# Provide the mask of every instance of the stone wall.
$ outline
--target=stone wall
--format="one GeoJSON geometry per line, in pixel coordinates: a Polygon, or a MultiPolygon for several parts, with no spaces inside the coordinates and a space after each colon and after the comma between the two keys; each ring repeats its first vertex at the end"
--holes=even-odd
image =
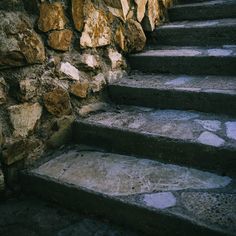
{"type": "Polygon", "coordinates": [[[1,0],[0,9],[0,156],[1,160],[0,173],[0,192],[4,185],[1,165],[4,172],[8,187],[12,187],[16,177],[15,171],[32,163],[37,159],[49,148],[56,148],[70,141],[70,126],[76,116],[82,116],[95,109],[101,108],[103,104],[106,85],[112,81],[120,79],[126,73],[127,67],[124,57],[126,54],[140,51],[144,48],[146,41],[145,31],[152,31],[156,26],[166,20],[166,10],[171,4],[172,0],[59,0],[55,1],[35,0],[1,0]]]}

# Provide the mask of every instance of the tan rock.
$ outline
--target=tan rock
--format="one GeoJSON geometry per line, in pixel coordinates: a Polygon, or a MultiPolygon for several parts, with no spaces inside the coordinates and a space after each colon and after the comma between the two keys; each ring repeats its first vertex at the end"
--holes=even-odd
{"type": "Polygon", "coordinates": [[[79,111],[79,115],[83,117],[85,117],[91,113],[94,112],[98,111],[102,111],[102,110],[104,111],[108,109],[109,109],[109,105],[106,103],[100,102],[96,102],[98,103],[93,103],[86,105],[82,106],[79,111]]]}
{"type": "Polygon", "coordinates": [[[112,70],[118,69],[126,67],[126,63],[122,55],[123,54],[121,54],[115,50],[111,48],[109,48],[108,51],[108,57],[110,60],[112,70]]]}
{"type": "Polygon", "coordinates": [[[92,2],[88,0],[85,5],[85,9],[86,21],[82,35],[80,39],[80,44],[82,48],[90,47],[91,48],[99,47],[109,45],[111,42],[111,28],[109,19],[106,12],[104,10],[95,8],[95,7],[92,2]]]}
{"type": "Polygon", "coordinates": [[[144,30],[147,31],[153,31],[156,27],[158,25],[165,20],[166,16],[166,9],[164,6],[162,1],[156,0],[148,0],[147,6],[147,10],[144,18],[142,24],[144,30]]]}
{"type": "Polygon", "coordinates": [[[75,84],[72,84],[70,88],[70,92],[74,95],[80,98],[86,98],[88,93],[89,83],[86,79],[85,81],[78,82],[80,81],[73,83],[75,84]]]}
{"type": "Polygon", "coordinates": [[[145,15],[147,1],[149,0],[135,0],[135,2],[137,6],[137,19],[140,23],[142,21],[145,15]]]}
{"type": "Polygon", "coordinates": [[[6,104],[7,98],[7,85],[4,79],[5,78],[0,77],[0,105],[4,104],[5,102],[6,104]]]}
{"type": "Polygon", "coordinates": [[[146,37],[141,25],[140,24],[140,23],[132,19],[129,19],[124,26],[122,24],[116,31],[116,42],[124,52],[130,52],[128,53],[141,51],[144,49],[146,42],[146,37]]]}
{"type": "Polygon", "coordinates": [[[94,93],[99,92],[103,89],[106,84],[106,82],[104,74],[101,73],[93,77],[93,79],[90,84],[91,88],[94,93]]]}
{"type": "Polygon", "coordinates": [[[67,91],[59,88],[45,94],[43,98],[44,100],[44,104],[49,113],[58,117],[60,117],[66,115],[70,115],[72,111],[71,103],[70,102],[70,98],[67,92],[67,91]]]}
{"type": "Polygon", "coordinates": [[[81,69],[91,71],[96,70],[100,68],[99,57],[96,55],[85,53],[84,53],[81,58],[81,63],[79,65],[81,69]]]}
{"type": "Polygon", "coordinates": [[[108,84],[116,82],[122,79],[127,76],[127,72],[124,70],[115,70],[113,71],[109,71],[105,74],[106,80],[108,84]]]}
{"type": "Polygon", "coordinates": [[[6,68],[19,66],[23,66],[28,64],[43,63],[45,59],[45,52],[44,45],[40,37],[34,31],[29,19],[23,14],[19,12],[8,12],[0,11],[0,46],[1,44],[0,51],[0,68],[6,68]]]}
{"type": "Polygon", "coordinates": [[[43,2],[40,6],[40,14],[38,22],[38,27],[41,31],[46,32],[50,31],[51,30],[60,30],[64,29],[65,25],[66,25],[67,21],[64,14],[64,10],[62,5],[60,2],[56,2],[52,3],[43,2]]]}
{"type": "Polygon", "coordinates": [[[29,132],[34,130],[35,127],[37,122],[40,118],[42,114],[42,108],[40,104],[38,103],[33,104],[25,103],[24,104],[16,105],[12,106],[8,108],[11,122],[14,130],[13,135],[16,137],[26,137],[29,133],[29,132]]]}
{"type": "Polygon", "coordinates": [[[51,148],[57,148],[61,146],[69,143],[72,142],[72,125],[75,120],[75,117],[73,116],[63,116],[55,121],[55,124],[52,126],[56,127],[56,131],[53,132],[53,133],[47,142],[47,145],[51,148]]]}
{"type": "Polygon", "coordinates": [[[21,92],[20,95],[20,99],[23,101],[28,101],[37,95],[38,83],[36,79],[24,79],[19,82],[20,92],[21,92]]]}
{"type": "Polygon", "coordinates": [[[7,165],[11,165],[14,164],[14,163],[26,158],[36,149],[41,145],[41,142],[39,140],[31,138],[32,139],[8,139],[4,145],[3,147],[2,158],[3,163],[7,165]]]}
{"type": "Polygon", "coordinates": [[[83,30],[84,24],[84,6],[85,0],[72,0],[72,15],[74,23],[76,30],[81,31],[83,30]]]}
{"type": "Polygon", "coordinates": [[[121,16],[122,19],[126,20],[127,18],[127,16],[130,10],[131,5],[130,0],[104,0],[106,4],[110,7],[110,11],[116,16],[121,16]]]}
{"type": "Polygon", "coordinates": [[[173,6],[174,0],[162,0],[163,4],[164,4],[165,8],[169,8],[173,6]]]}
{"type": "Polygon", "coordinates": [[[56,50],[64,51],[68,51],[70,47],[72,39],[73,33],[71,30],[67,29],[63,30],[57,31],[54,31],[49,34],[48,42],[49,46],[56,50]]]}
{"type": "Polygon", "coordinates": [[[121,49],[125,52],[127,51],[126,45],[125,30],[124,26],[122,25],[120,25],[117,29],[115,33],[115,41],[116,43],[120,48],[121,49]]]}
{"type": "Polygon", "coordinates": [[[60,72],[67,76],[68,79],[74,80],[78,80],[78,81],[82,79],[82,74],[76,67],[72,65],[68,62],[62,62],[60,66],[60,72]]]}

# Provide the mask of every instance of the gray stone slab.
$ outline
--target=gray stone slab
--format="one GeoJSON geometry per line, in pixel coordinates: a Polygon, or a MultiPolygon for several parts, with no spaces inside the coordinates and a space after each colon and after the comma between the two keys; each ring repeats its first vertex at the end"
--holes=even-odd
{"type": "MultiPolygon", "coordinates": [[[[158,162],[145,159],[139,159],[132,157],[108,153],[92,151],[70,151],[70,152],[60,155],[56,158],[42,165],[31,172],[67,183],[112,196],[126,196],[134,194],[149,193],[160,191],[168,191],[188,189],[206,189],[221,188],[227,186],[232,180],[228,177],[223,177],[210,173],[169,164],[163,164],[158,162]]],[[[163,197],[162,195],[154,195],[150,196],[146,196],[147,204],[157,204],[155,199],[159,199],[163,197]],[[153,198],[153,201],[148,201],[153,198]]]]}
{"type": "MultiPolygon", "coordinates": [[[[33,189],[41,194],[43,189],[45,196],[50,196],[63,204],[73,206],[73,209],[77,209],[77,204],[87,212],[88,208],[90,213],[104,214],[119,222],[121,219],[125,219],[125,223],[129,223],[134,227],[151,235],[156,235],[158,231],[162,236],[167,232],[166,227],[162,224],[168,224],[172,227],[168,231],[174,230],[173,235],[183,234],[183,232],[193,235],[220,235],[224,233],[235,235],[235,226],[234,222],[236,211],[235,205],[236,197],[235,193],[229,193],[235,191],[235,181],[228,177],[223,177],[210,173],[174,165],[170,165],[144,159],[138,159],[133,157],[108,153],[89,148],[82,147],[64,151],[60,151],[55,158],[30,171],[24,178],[27,190],[33,189]],[[68,201],[67,198],[67,189],[68,191],[68,201]]],[[[60,234],[71,235],[88,230],[86,223],[79,222],[74,225],[70,225],[60,231],[60,234]]],[[[97,227],[92,224],[87,224],[92,226],[91,231],[97,227]]]]}
{"type": "Polygon", "coordinates": [[[161,110],[153,109],[146,111],[139,107],[126,106],[122,106],[118,109],[101,113],[95,114],[85,119],[87,121],[109,127],[130,130],[145,134],[151,134],[157,136],[166,137],[181,140],[186,140],[193,142],[197,142],[208,145],[217,147],[222,146],[230,146],[236,148],[236,142],[228,137],[224,126],[219,126],[220,123],[224,123],[229,121],[236,122],[229,117],[225,116],[219,116],[203,113],[191,111],[169,110],[161,110]]]}

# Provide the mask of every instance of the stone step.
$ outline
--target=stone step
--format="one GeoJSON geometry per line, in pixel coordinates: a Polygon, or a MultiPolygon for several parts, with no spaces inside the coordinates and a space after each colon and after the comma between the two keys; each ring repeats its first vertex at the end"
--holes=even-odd
{"type": "Polygon", "coordinates": [[[236,45],[230,45],[232,46],[227,46],[215,48],[187,47],[156,47],[150,46],[143,52],[131,55],[127,58],[130,66],[133,70],[138,70],[144,72],[153,72],[162,73],[181,74],[204,75],[236,75],[236,45]]]}
{"type": "Polygon", "coordinates": [[[124,225],[139,231],[141,235],[191,235],[195,236],[202,235],[235,235],[236,229],[234,222],[236,214],[236,183],[234,179],[179,166],[161,163],[145,159],[138,159],[133,157],[114,154],[86,147],[79,147],[69,150],[63,150],[50,158],[55,158],[38,167],[21,175],[22,187],[24,191],[58,203],[66,207],[88,214],[106,218],[121,225],[124,225]]]}
{"type": "Polygon", "coordinates": [[[234,0],[215,0],[215,1],[196,3],[181,5],[176,5],[169,9],[168,13],[170,21],[176,21],[195,20],[209,20],[225,18],[232,18],[236,17],[236,1],[234,0]]]}
{"type": "Polygon", "coordinates": [[[236,18],[232,19],[226,19],[203,21],[187,21],[168,23],[158,27],[148,37],[149,43],[159,45],[184,46],[206,46],[227,45],[231,45],[236,44],[236,18]]]}
{"type": "Polygon", "coordinates": [[[193,166],[200,169],[213,171],[220,174],[236,175],[236,119],[228,116],[223,116],[191,111],[169,110],[158,110],[150,108],[127,106],[120,106],[117,108],[112,107],[103,112],[95,114],[83,119],[78,119],[73,126],[75,143],[97,146],[112,152],[123,154],[149,157],[151,159],[161,160],[167,162],[181,164],[188,166],[193,166]]]}
{"type": "Polygon", "coordinates": [[[177,75],[153,74],[144,74],[136,72],[124,78],[120,81],[109,85],[109,94],[112,100],[117,104],[122,104],[140,106],[151,107],[163,109],[172,109],[195,110],[206,112],[230,114],[236,116],[236,77],[228,76],[199,76],[177,75]]]}
{"type": "Polygon", "coordinates": [[[213,0],[175,0],[175,3],[178,4],[190,4],[197,3],[208,2],[215,1],[213,0]]]}

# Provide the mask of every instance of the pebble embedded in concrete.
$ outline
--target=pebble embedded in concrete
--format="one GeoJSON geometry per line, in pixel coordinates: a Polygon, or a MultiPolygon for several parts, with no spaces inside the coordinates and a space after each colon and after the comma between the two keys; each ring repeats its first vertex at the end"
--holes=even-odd
{"type": "Polygon", "coordinates": [[[231,55],[232,51],[233,52],[232,50],[220,49],[210,49],[207,51],[209,56],[227,56],[231,55]]]}
{"type": "Polygon", "coordinates": [[[213,133],[206,131],[202,133],[197,140],[201,143],[203,144],[212,146],[216,147],[220,147],[220,146],[224,145],[225,141],[226,140],[224,140],[217,135],[213,133]]]}
{"type": "Polygon", "coordinates": [[[227,122],[225,123],[226,127],[226,133],[228,138],[236,140],[236,122],[227,122]]]}
{"type": "Polygon", "coordinates": [[[174,195],[170,192],[160,192],[162,193],[145,194],[143,200],[143,201],[147,206],[152,207],[159,209],[164,209],[175,206],[176,204],[176,199],[174,195]]]}
{"type": "Polygon", "coordinates": [[[202,120],[196,119],[195,122],[196,122],[202,126],[203,128],[208,130],[211,131],[215,132],[221,130],[221,122],[217,120],[202,120]]]}

